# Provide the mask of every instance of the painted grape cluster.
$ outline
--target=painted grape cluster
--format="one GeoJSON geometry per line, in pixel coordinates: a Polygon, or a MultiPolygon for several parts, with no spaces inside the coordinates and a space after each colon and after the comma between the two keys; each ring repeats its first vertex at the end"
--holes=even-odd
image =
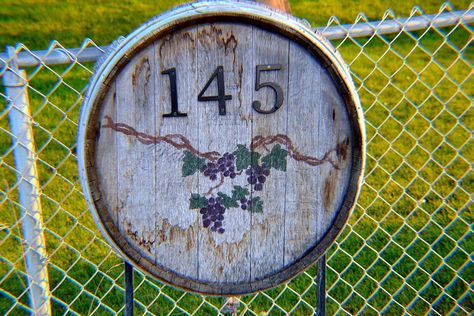
{"type": "Polygon", "coordinates": [[[229,177],[233,180],[236,176],[235,163],[235,156],[229,153],[225,153],[224,155],[217,160],[217,163],[213,162],[209,162],[205,165],[204,169],[203,174],[211,180],[216,180],[219,174],[225,177],[229,177]]]}
{"type": "Polygon", "coordinates": [[[198,156],[189,151],[184,151],[182,170],[182,176],[185,177],[200,173],[212,181],[218,184],[214,187],[210,188],[208,192],[202,195],[197,193],[191,193],[189,209],[199,209],[203,227],[210,229],[212,232],[216,232],[221,234],[225,232],[224,222],[226,211],[233,208],[254,213],[263,212],[263,202],[257,192],[262,191],[268,177],[271,175],[271,168],[286,172],[288,150],[283,149],[279,144],[274,145],[271,150],[267,155],[263,156],[259,153],[251,150],[246,146],[239,144],[234,152],[231,153],[227,152],[212,159],[206,159],[198,156]],[[223,184],[225,178],[234,179],[239,176],[244,176],[249,186],[244,187],[234,184],[232,192],[227,193],[216,190],[223,184]]]}
{"type": "Polygon", "coordinates": [[[225,211],[225,207],[221,203],[221,198],[219,197],[216,198],[212,197],[207,200],[207,205],[200,209],[200,214],[202,215],[202,219],[203,227],[207,228],[209,227],[213,232],[224,233],[225,229],[222,226],[224,218],[225,211]]]}
{"type": "Polygon", "coordinates": [[[148,145],[164,142],[179,150],[184,150],[182,161],[182,176],[185,177],[200,173],[217,184],[202,195],[195,193],[191,193],[189,209],[198,209],[202,217],[202,225],[210,230],[221,234],[225,232],[224,223],[226,210],[234,208],[254,213],[263,212],[263,202],[258,195],[263,190],[272,169],[287,172],[287,157],[291,157],[295,161],[305,163],[310,166],[317,166],[327,162],[335,169],[340,169],[339,162],[346,160],[350,145],[350,139],[346,138],[339,141],[336,146],[325,153],[322,158],[313,157],[299,152],[287,135],[280,134],[263,136],[259,135],[254,136],[249,146],[238,144],[232,153],[227,152],[222,155],[216,151],[201,152],[183,135],[179,134],[159,135],[150,135],[140,131],[131,126],[124,123],[116,123],[111,117],[106,115],[102,128],[109,128],[115,131],[135,138],[143,144],[148,145]],[[221,191],[215,192],[224,182],[227,177],[233,181],[239,176],[245,176],[249,188],[235,185],[229,195],[221,191]],[[264,148],[269,152],[264,157],[254,149],[264,148]],[[333,152],[337,159],[331,158],[333,152]],[[282,145],[287,149],[282,149],[282,145]]]}
{"type": "Polygon", "coordinates": [[[264,164],[261,166],[252,166],[248,168],[245,172],[245,173],[248,177],[247,178],[247,182],[252,185],[254,190],[257,191],[262,191],[263,189],[263,184],[265,183],[266,179],[270,174],[270,169],[264,164]]]}

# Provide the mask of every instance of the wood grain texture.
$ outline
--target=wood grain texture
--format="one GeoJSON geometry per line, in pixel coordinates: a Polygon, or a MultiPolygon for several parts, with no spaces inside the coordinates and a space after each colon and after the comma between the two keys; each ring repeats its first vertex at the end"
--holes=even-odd
{"type": "MultiPolygon", "coordinates": [[[[106,91],[98,104],[97,116],[100,126],[90,149],[95,161],[90,163],[90,181],[103,224],[118,246],[135,264],[170,284],[196,291],[211,294],[247,293],[276,285],[305,268],[327,249],[347,218],[355,196],[354,173],[359,165],[360,143],[346,97],[333,77],[330,67],[301,44],[286,36],[247,23],[207,22],[175,30],[155,38],[129,56],[123,67],[105,81],[106,91]],[[218,100],[199,101],[198,96],[220,65],[223,71],[224,94],[232,97],[225,101],[226,115],[219,115],[218,100]],[[231,177],[221,172],[213,179],[205,171],[208,164],[217,164],[226,152],[235,156],[235,175],[231,177]],[[204,209],[210,205],[211,198],[226,206],[219,231],[205,225],[204,209]],[[179,109],[187,117],[164,117],[172,108],[171,77],[164,72],[174,68],[176,72],[176,85],[179,109]],[[283,101],[280,108],[269,114],[259,113],[252,108],[252,101],[260,101],[264,110],[270,110],[276,102],[276,91],[268,83],[281,87],[283,101]],[[260,188],[250,182],[250,167],[270,170],[260,188]],[[260,71],[260,79],[257,83],[257,65],[268,65],[276,69],[260,71]]],[[[204,92],[205,97],[220,95],[216,75],[204,92]]]]}
{"type": "MultiPolygon", "coordinates": [[[[198,229],[198,214],[194,211],[189,210],[189,192],[196,192],[198,188],[198,179],[194,177],[183,178],[180,171],[183,152],[174,148],[166,143],[158,143],[154,146],[157,151],[155,163],[157,170],[155,174],[156,184],[155,195],[157,200],[156,217],[156,264],[166,267],[175,272],[196,279],[198,275],[198,247],[197,243],[198,229]]],[[[155,135],[183,134],[195,145],[198,141],[198,120],[190,120],[186,117],[166,118],[162,115],[171,112],[171,103],[170,76],[161,73],[172,68],[176,68],[179,111],[183,113],[187,113],[189,117],[195,117],[198,110],[195,96],[197,89],[195,83],[196,77],[195,30],[184,30],[167,36],[154,43],[155,59],[157,66],[155,73],[157,87],[155,91],[156,120],[157,124],[155,135]],[[186,63],[179,63],[178,60],[186,60],[186,63]]]]}
{"type": "MultiPolygon", "coordinates": [[[[319,129],[321,122],[325,117],[321,115],[321,110],[324,106],[321,102],[321,94],[325,87],[320,84],[322,73],[322,67],[317,60],[305,58],[307,52],[300,46],[290,43],[289,73],[288,120],[288,136],[293,139],[297,139],[299,149],[304,152],[313,153],[320,158],[329,149],[321,146],[322,138],[326,137],[327,132],[319,129]],[[303,133],[302,131],[312,131],[303,133]]],[[[332,166],[323,165],[316,169],[312,167],[290,159],[288,165],[288,176],[292,177],[295,181],[288,181],[286,189],[286,206],[284,234],[285,238],[284,253],[284,265],[290,264],[297,258],[301,257],[305,251],[312,246],[322,232],[321,227],[328,223],[321,223],[321,216],[322,204],[317,191],[321,184],[319,172],[323,168],[332,168],[332,166]]]]}
{"type": "MultiPolygon", "coordinates": [[[[252,59],[252,28],[236,25],[209,25],[197,27],[197,40],[196,55],[199,64],[196,83],[200,90],[204,87],[218,66],[223,66],[224,74],[225,94],[233,96],[231,100],[226,101],[226,115],[219,115],[217,101],[203,102],[198,102],[198,116],[199,128],[198,147],[200,151],[217,151],[223,154],[227,152],[232,153],[239,144],[249,144],[251,140],[251,94],[253,89],[251,85],[253,74],[251,63],[252,59]]],[[[205,281],[226,283],[250,281],[250,238],[249,233],[250,213],[232,209],[226,211],[224,223],[225,234],[217,234],[209,230],[201,230],[199,236],[199,277],[205,281]]],[[[217,198],[217,192],[223,192],[230,195],[235,184],[250,189],[243,176],[232,179],[228,178],[208,196],[217,198]]],[[[215,187],[217,183],[199,173],[199,192],[208,192],[210,188],[215,187]]],[[[217,80],[214,80],[206,91],[205,95],[212,96],[218,95],[217,80]]]]}
{"type": "MultiPolygon", "coordinates": [[[[116,166],[117,192],[118,224],[121,232],[130,244],[134,245],[141,255],[147,259],[154,260],[155,224],[156,217],[155,178],[149,176],[156,173],[154,160],[156,148],[143,146],[139,141],[116,132],[116,152],[117,161],[116,166]]],[[[116,121],[131,124],[137,129],[145,133],[155,133],[155,107],[153,95],[155,88],[155,79],[153,75],[155,71],[155,67],[153,47],[151,46],[143,50],[133,58],[132,62],[127,65],[117,77],[116,83],[116,121]]]]}
{"type": "MultiPolygon", "coordinates": [[[[101,199],[108,209],[107,213],[109,214],[115,226],[118,226],[118,205],[117,200],[118,196],[117,179],[117,158],[116,133],[114,130],[100,127],[105,123],[101,120],[99,123],[99,133],[96,139],[96,154],[99,153],[99,156],[95,155],[94,159],[97,169],[97,179],[100,188],[107,188],[107,190],[102,190],[101,199]]],[[[115,84],[110,88],[106,97],[104,100],[100,115],[101,119],[106,115],[116,118],[116,93],[115,84]]]]}
{"type": "MultiPolygon", "coordinates": [[[[252,198],[259,195],[265,204],[263,213],[252,213],[251,240],[251,255],[252,259],[251,274],[253,280],[271,275],[283,267],[284,259],[284,234],[285,218],[287,174],[279,170],[272,170],[264,189],[261,193],[252,189],[252,198]]],[[[254,49],[253,65],[277,64],[281,66],[281,70],[263,71],[261,75],[261,82],[274,82],[282,87],[284,100],[281,108],[271,114],[262,114],[252,111],[252,136],[267,135],[288,134],[288,74],[289,40],[279,35],[255,28],[253,33],[254,49]]],[[[275,93],[272,89],[267,87],[253,92],[253,99],[260,101],[266,110],[271,108],[275,102],[275,93]]]]}

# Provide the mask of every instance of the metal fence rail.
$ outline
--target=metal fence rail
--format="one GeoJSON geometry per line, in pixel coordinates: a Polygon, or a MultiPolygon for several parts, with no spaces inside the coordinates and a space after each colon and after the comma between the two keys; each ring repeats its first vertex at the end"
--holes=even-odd
{"type": "MultiPolygon", "coordinates": [[[[458,24],[466,24],[474,22],[474,10],[467,10],[465,11],[456,11],[420,16],[412,16],[408,18],[402,18],[361,23],[340,25],[316,28],[315,31],[319,32],[329,40],[339,40],[348,37],[356,38],[361,37],[369,37],[375,34],[380,35],[398,33],[402,31],[407,32],[423,30],[427,29],[431,27],[439,28],[452,26],[458,24]]],[[[34,51],[23,50],[19,51],[16,57],[17,61],[19,67],[30,67],[42,64],[50,65],[67,64],[75,62],[83,63],[94,62],[100,57],[107,48],[106,46],[89,46],[89,40],[86,40],[82,48],[78,48],[66,49],[61,47],[57,47],[53,44],[48,50],[34,51]]],[[[0,67],[5,67],[5,61],[9,59],[8,54],[0,52],[0,67]]]]}
{"type": "MultiPolygon", "coordinates": [[[[316,29],[330,39],[349,65],[360,95],[366,118],[368,147],[366,174],[361,196],[346,228],[327,254],[327,314],[357,314],[468,315],[474,313],[474,210],[472,202],[474,179],[472,171],[474,151],[473,65],[474,61],[473,36],[474,10],[453,11],[445,4],[438,14],[427,15],[415,8],[409,18],[399,19],[389,10],[380,21],[369,22],[361,14],[354,24],[342,25],[333,17],[326,26],[316,29]]],[[[44,298],[43,312],[57,314],[116,314],[124,311],[124,285],[123,264],[102,238],[87,209],[79,184],[76,163],[76,135],[78,115],[82,97],[96,61],[108,47],[99,47],[91,40],[85,40],[81,48],[69,49],[54,41],[46,51],[31,51],[21,43],[0,54],[0,75],[5,87],[0,92],[0,314],[23,315],[39,309],[34,297],[44,298]],[[38,279],[45,290],[49,282],[49,291],[38,292],[38,279]],[[29,241],[44,235],[44,244],[29,241]],[[23,78],[21,68],[27,68],[28,76],[23,78]],[[25,167],[19,161],[29,162],[25,167]],[[43,270],[34,269],[43,265],[43,270]]],[[[240,315],[283,314],[308,315],[316,311],[316,268],[314,267],[287,283],[271,290],[234,299],[231,309],[224,298],[203,296],[180,291],[135,273],[135,311],[140,314],[178,315],[183,314],[202,315],[232,312],[235,307],[240,315]]]]}

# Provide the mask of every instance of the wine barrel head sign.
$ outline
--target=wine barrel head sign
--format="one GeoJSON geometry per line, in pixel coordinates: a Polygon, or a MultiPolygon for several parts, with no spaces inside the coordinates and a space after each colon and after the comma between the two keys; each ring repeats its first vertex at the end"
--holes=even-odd
{"type": "Polygon", "coordinates": [[[324,39],[294,17],[247,2],[211,1],[181,6],[146,23],[114,46],[97,68],[85,96],[80,118],[79,137],[79,169],[84,192],[95,219],[108,241],[125,259],[152,276],[172,285],[189,290],[214,295],[244,294],[275,286],[307,268],[324,253],[342,229],[354,205],[359,190],[363,168],[364,138],[363,116],[355,89],[343,60],[324,39]]]}

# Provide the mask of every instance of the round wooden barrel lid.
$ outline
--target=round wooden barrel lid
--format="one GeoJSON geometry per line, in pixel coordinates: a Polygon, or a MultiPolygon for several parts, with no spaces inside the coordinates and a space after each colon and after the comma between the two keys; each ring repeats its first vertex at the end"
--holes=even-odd
{"type": "Polygon", "coordinates": [[[85,97],[80,119],[79,142],[80,176],[86,198],[96,221],[107,239],[124,258],[147,273],[174,286],[197,292],[216,295],[244,294],[275,286],[307,268],[325,252],[342,229],[354,205],[360,187],[364,153],[364,134],[363,117],[356,92],[344,62],[324,39],[295,18],[258,5],[244,2],[213,1],[190,4],[175,9],[146,23],[116,45],[97,68],[85,97]]]}

